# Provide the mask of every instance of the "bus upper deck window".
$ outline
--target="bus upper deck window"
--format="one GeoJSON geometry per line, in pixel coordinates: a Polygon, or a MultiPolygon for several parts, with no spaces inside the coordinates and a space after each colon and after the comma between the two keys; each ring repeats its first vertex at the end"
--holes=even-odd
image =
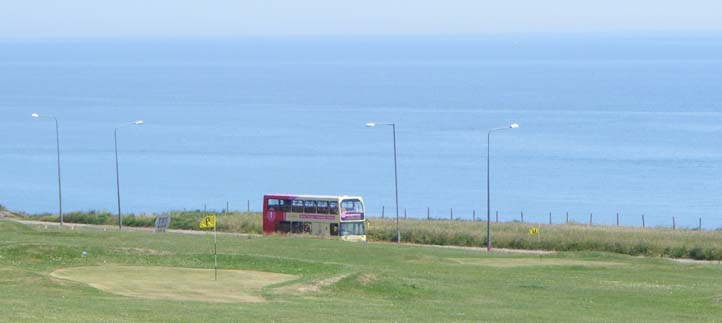
{"type": "Polygon", "coordinates": [[[360,200],[354,199],[352,200],[343,200],[341,205],[345,212],[362,213],[364,212],[362,204],[360,200]]]}
{"type": "Polygon", "coordinates": [[[320,214],[328,214],[329,212],[328,202],[326,201],[316,201],[317,207],[317,212],[320,214]]]}
{"type": "Polygon", "coordinates": [[[280,207],[283,212],[292,212],[292,201],[290,200],[280,200],[280,207]]]}
{"type": "Polygon", "coordinates": [[[316,201],[311,200],[307,200],[305,201],[304,202],[304,212],[307,213],[316,213],[317,211],[316,205],[316,201]]]}
{"type": "Polygon", "coordinates": [[[268,210],[273,211],[280,211],[279,200],[275,199],[268,199],[267,204],[268,210]]]}
{"type": "Polygon", "coordinates": [[[303,213],[304,211],[304,204],[302,200],[292,200],[292,212],[297,213],[303,213]]]}

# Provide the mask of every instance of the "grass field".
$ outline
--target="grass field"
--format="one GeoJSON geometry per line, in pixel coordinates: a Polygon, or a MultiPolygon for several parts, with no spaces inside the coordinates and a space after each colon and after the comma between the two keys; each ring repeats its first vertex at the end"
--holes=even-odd
{"type": "Polygon", "coordinates": [[[666,259],[637,257],[595,252],[567,252],[540,256],[483,252],[471,250],[378,243],[350,243],[333,240],[275,236],[250,239],[219,235],[219,281],[213,282],[212,235],[186,235],[80,229],[31,227],[8,221],[0,222],[0,321],[102,321],[115,322],[138,321],[219,321],[410,321],[499,321],[571,322],[590,321],[678,322],[722,322],[722,267],[718,265],[680,264],[666,259]]]}

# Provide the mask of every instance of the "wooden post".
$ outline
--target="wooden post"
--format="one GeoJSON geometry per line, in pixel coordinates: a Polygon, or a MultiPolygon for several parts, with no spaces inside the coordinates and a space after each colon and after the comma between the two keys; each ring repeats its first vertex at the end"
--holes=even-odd
{"type": "Polygon", "coordinates": [[[382,206],[382,211],[381,218],[383,219],[385,215],[385,206],[382,206]]]}
{"type": "Polygon", "coordinates": [[[617,211],[616,216],[616,226],[619,226],[619,214],[617,211]]]}
{"type": "Polygon", "coordinates": [[[593,213],[590,213],[589,220],[589,226],[592,226],[593,224],[593,213]]]}
{"type": "Polygon", "coordinates": [[[521,223],[524,223],[524,214],[522,210],[521,213],[521,223]]]}
{"type": "Polygon", "coordinates": [[[500,222],[499,221],[499,213],[500,212],[496,211],[496,223],[500,222]]]}
{"type": "Polygon", "coordinates": [[[408,218],[407,217],[407,211],[405,207],[404,209],[404,219],[408,218]]]}
{"type": "Polygon", "coordinates": [[[568,224],[569,222],[569,213],[567,210],[566,215],[566,222],[564,223],[568,224]]]}
{"type": "Polygon", "coordinates": [[[453,208],[450,208],[450,220],[453,220],[453,208]]]}
{"type": "Polygon", "coordinates": [[[672,218],[673,226],[673,230],[676,230],[676,223],[674,215],[672,218]]]}
{"type": "Polygon", "coordinates": [[[250,213],[250,200],[247,200],[247,213],[250,213]]]}
{"type": "Polygon", "coordinates": [[[642,227],[645,228],[645,217],[643,213],[642,216],[642,227]]]}
{"type": "Polygon", "coordinates": [[[702,219],[700,216],[699,218],[698,231],[701,231],[702,229],[702,219]]]}
{"type": "Polygon", "coordinates": [[[475,214],[475,210],[473,210],[472,215],[473,222],[474,221],[476,221],[475,214]]]}
{"type": "Polygon", "coordinates": [[[427,220],[430,220],[430,209],[431,208],[427,207],[427,220]]]}
{"type": "Polygon", "coordinates": [[[228,213],[229,211],[229,203],[227,200],[226,204],[226,208],[225,212],[228,213]]]}
{"type": "Polygon", "coordinates": [[[549,223],[551,226],[552,222],[552,214],[553,213],[549,212],[549,223]]]}

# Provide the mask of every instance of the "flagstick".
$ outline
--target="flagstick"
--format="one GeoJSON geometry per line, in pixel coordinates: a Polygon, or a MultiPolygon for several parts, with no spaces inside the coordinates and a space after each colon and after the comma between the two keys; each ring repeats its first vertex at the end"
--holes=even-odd
{"type": "Polygon", "coordinates": [[[217,229],[216,231],[217,225],[217,219],[218,221],[217,217],[214,222],[214,281],[217,281],[217,229]]]}
{"type": "Polygon", "coordinates": [[[539,259],[541,263],[542,260],[542,255],[540,243],[541,237],[541,233],[540,231],[542,230],[539,230],[538,237],[538,248],[540,253],[539,254],[539,259]]]}

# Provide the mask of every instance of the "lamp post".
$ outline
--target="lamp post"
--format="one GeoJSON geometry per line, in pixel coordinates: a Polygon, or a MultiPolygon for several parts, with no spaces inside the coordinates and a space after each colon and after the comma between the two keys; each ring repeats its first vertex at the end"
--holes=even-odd
{"type": "Polygon", "coordinates": [[[41,115],[37,113],[32,113],[31,116],[35,118],[50,118],[55,121],[56,135],[57,162],[57,168],[58,190],[59,216],[60,224],[62,226],[64,223],[62,207],[61,171],[60,160],[59,137],[59,130],[58,121],[56,117],[51,115],[41,115]]]}
{"type": "Polygon", "coordinates": [[[394,164],[395,186],[396,219],[397,239],[397,243],[400,243],[400,237],[399,218],[398,195],[398,187],[397,164],[396,140],[395,123],[367,123],[366,125],[367,127],[384,126],[391,126],[393,134],[394,159],[394,164]]]}
{"type": "Polygon", "coordinates": [[[114,130],[115,155],[116,175],[117,197],[118,219],[119,231],[122,230],[122,222],[121,209],[120,194],[119,175],[118,156],[117,133],[118,129],[127,126],[137,125],[141,125],[145,122],[142,120],[132,122],[128,123],[117,126],[114,130]]]}
{"type": "Polygon", "coordinates": [[[491,251],[492,247],[491,243],[490,216],[490,140],[492,132],[497,131],[508,129],[515,129],[519,127],[518,123],[514,123],[506,127],[501,127],[492,129],[488,131],[487,142],[487,252],[491,251]]]}

